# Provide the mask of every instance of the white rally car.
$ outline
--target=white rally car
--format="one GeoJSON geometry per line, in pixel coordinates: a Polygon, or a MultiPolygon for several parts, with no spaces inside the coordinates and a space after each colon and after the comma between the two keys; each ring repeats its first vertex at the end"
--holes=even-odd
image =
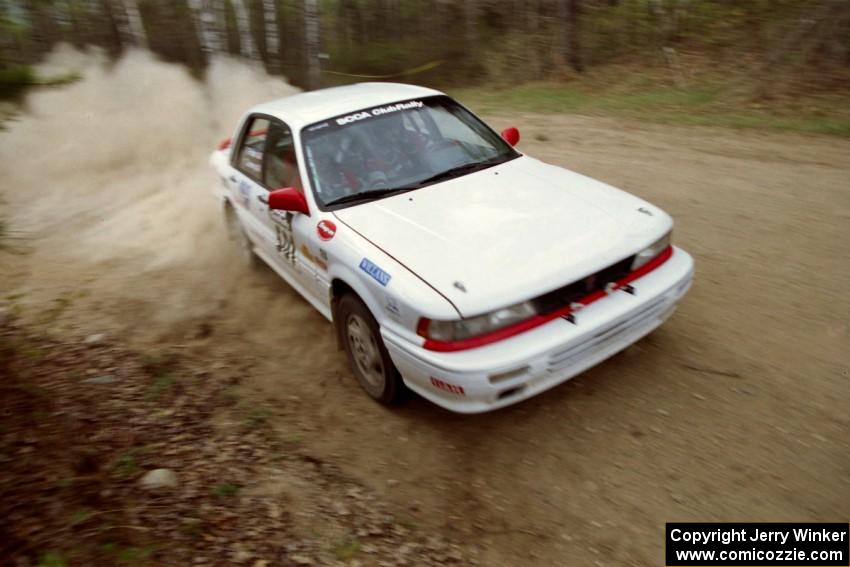
{"type": "Polygon", "coordinates": [[[444,408],[463,413],[483,412],[515,403],[557,385],[622,350],[661,325],[693,282],[693,258],[671,243],[672,219],[659,208],[611,186],[524,155],[514,149],[520,135],[514,127],[497,134],[459,103],[438,91],[403,84],[366,83],[299,94],[255,107],[246,114],[231,139],[224,141],[209,159],[223,182],[220,195],[231,234],[243,245],[246,258],[261,258],[332,323],[360,386],[373,398],[386,404],[399,398],[405,386],[444,408]]]}

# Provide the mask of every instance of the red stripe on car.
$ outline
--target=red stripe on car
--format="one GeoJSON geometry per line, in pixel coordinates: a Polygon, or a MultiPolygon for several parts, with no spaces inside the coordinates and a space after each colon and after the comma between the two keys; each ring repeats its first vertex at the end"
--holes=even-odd
{"type": "MultiPolygon", "coordinates": [[[[654,270],[663,264],[672,256],[673,250],[672,245],[668,247],[651,260],[645,264],[614,283],[608,290],[598,290],[584,297],[579,302],[579,307],[567,306],[545,315],[536,315],[526,320],[504,328],[482,335],[454,341],[439,341],[426,338],[423,348],[439,352],[450,352],[473,349],[500,341],[517,335],[569,314],[590,304],[623,287],[654,270]]],[[[421,336],[426,330],[421,323],[417,330],[421,336]]]]}

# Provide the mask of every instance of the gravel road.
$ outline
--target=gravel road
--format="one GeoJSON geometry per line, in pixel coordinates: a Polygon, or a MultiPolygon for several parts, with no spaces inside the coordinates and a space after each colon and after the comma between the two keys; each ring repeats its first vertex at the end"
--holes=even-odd
{"type": "Polygon", "coordinates": [[[665,208],[675,219],[674,239],[697,260],[696,283],[676,314],[662,328],[619,355],[548,393],[503,411],[472,417],[455,416],[417,398],[392,411],[372,403],[360,392],[335,345],[330,325],[270,271],[239,269],[208,189],[216,182],[205,162],[209,151],[249,104],[291,92],[292,88],[233,61],[218,62],[202,85],[180,70],[135,54],[107,71],[88,60],[66,54],[51,64],[84,66],[86,81],[30,97],[29,111],[0,134],[4,207],[28,254],[0,257],[0,290],[32,317],[51,315],[55,331],[104,332],[145,350],[178,343],[193,353],[246,369],[241,393],[270,410],[280,431],[383,494],[409,523],[479,547],[483,565],[661,565],[665,521],[846,521],[850,512],[850,354],[848,335],[850,260],[850,142],[833,138],[622,122],[604,118],[528,114],[487,116],[496,127],[517,125],[522,133],[521,151],[623,188],[665,208]]]}

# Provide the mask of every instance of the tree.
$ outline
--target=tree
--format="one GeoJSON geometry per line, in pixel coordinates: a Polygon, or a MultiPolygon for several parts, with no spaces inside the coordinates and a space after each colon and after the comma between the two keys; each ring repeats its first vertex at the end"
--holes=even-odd
{"type": "Polygon", "coordinates": [[[581,40],[580,36],[581,30],[580,22],[581,24],[582,7],[581,0],[560,0],[561,20],[563,23],[563,46],[564,60],[577,72],[584,72],[584,67],[581,49],[581,40]]]}
{"type": "Polygon", "coordinates": [[[220,19],[225,30],[226,42],[226,51],[232,55],[240,55],[242,51],[239,29],[236,12],[232,0],[223,0],[220,5],[221,13],[220,19]]]}
{"type": "Polygon", "coordinates": [[[319,15],[318,11],[317,0],[304,0],[304,18],[306,41],[306,60],[308,83],[308,87],[314,89],[320,87],[321,79],[320,72],[321,74],[319,55],[319,15]]]}
{"type": "Polygon", "coordinates": [[[250,16],[243,0],[232,0],[232,4],[236,15],[236,22],[239,32],[241,54],[250,59],[257,59],[259,54],[252,37],[250,26],[250,16]]]}
{"type": "Polygon", "coordinates": [[[263,14],[265,55],[264,59],[268,67],[274,71],[279,71],[279,60],[278,56],[279,46],[279,37],[277,24],[278,20],[277,0],[263,0],[263,14]]]}
{"type": "Polygon", "coordinates": [[[137,0],[117,0],[122,5],[128,31],[133,43],[137,46],[143,48],[147,48],[147,41],[141,17],[137,0]]]}

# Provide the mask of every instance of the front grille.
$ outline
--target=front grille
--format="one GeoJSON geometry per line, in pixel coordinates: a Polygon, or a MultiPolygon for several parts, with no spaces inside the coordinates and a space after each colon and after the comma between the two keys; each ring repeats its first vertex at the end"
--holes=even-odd
{"type": "Polygon", "coordinates": [[[607,284],[624,278],[631,271],[634,255],[625,259],[577,281],[547,293],[532,300],[539,313],[545,315],[564,307],[596,291],[603,289],[607,284]]]}
{"type": "Polygon", "coordinates": [[[576,346],[572,345],[562,350],[551,354],[548,363],[549,371],[557,371],[571,366],[581,361],[582,359],[604,350],[615,343],[626,344],[633,342],[630,338],[637,335],[643,336],[650,325],[656,325],[667,316],[663,314],[673,308],[668,296],[662,296],[650,304],[598,332],[589,340],[576,346]]]}

